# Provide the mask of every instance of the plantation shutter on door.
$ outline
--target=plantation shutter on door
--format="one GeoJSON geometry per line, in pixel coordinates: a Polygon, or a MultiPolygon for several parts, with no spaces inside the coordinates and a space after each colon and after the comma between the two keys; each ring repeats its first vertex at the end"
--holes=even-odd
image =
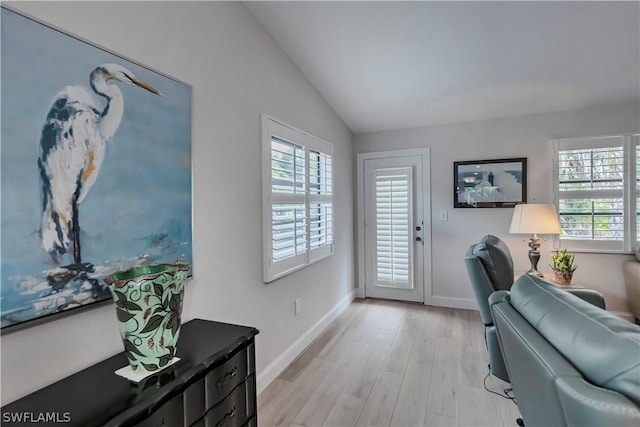
{"type": "Polygon", "coordinates": [[[376,171],[375,191],[376,245],[376,281],[378,285],[405,288],[413,288],[412,273],[413,269],[412,262],[412,226],[413,222],[412,217],[413,208],[412,203],[412,167],[407,167],[388,169],[380,169],[376,171]]]}

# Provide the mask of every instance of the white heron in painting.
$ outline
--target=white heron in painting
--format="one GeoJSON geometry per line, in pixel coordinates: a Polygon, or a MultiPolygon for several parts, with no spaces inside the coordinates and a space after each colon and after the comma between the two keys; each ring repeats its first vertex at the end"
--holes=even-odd
{"type": "Polygon", "coordinates": [[[42,209],[41,240],[43,249],[49,253],[53,261],[58,265],[61,256],[69,252],[72,244],[74,262],[78,266],[81,262],[79,206],[95,182],[104,159],[106,143],[112,139],[123,117],[124,105],[122,93],[116,85],[108,84],[111,80],[139,86],[157,95],[161,95],[155,88],[135,77],[132,72],[117,64],[104,64],[94,69],[90,75],[90,84],[95,93],[106,99],[106,105],[96,101],[85,87],[77,86],[68,86],[58,93],[48,114],[42,131],[40,143],[40,155],[38,163],[42,188],[42,209]]]}

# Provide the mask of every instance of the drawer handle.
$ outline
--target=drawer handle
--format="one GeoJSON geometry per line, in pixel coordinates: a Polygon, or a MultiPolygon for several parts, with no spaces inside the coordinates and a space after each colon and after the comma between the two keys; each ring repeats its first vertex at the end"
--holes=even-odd
{"type": "Polygon", "coordinates": [[[235,405],[230,412],[226,414],[225,415],[215,426],[216,427],[222,427],[226,426],[227,422],[231,420],[235,415],[236,409],[235,405]]]}
{"type": "Polygon", "coordinates": [[[237,373],[237,368],[235,365],[232,370],[227,373],[214,384],[218,388],[223,388],[231,378],[235,377],[237,373]]]}

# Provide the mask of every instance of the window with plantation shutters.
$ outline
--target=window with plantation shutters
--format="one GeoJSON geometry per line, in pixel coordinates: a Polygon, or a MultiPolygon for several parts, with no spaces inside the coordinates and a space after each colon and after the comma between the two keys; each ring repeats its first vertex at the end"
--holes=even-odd
{"type": "Polygon", "coordinates": [[[560,238],[560,246],[576,250],[587,250],[621,252],[631,250],[639,235],[638,214],[640,207],[638,200],[638,135],[616,135],[614,136],[570,139],[554,141],[554,157],[555,195],[562,231],[560,238]]]}
{"type": "Polygon", "coordinates": [[[334,225],[333,220],[333,188],[332,145],[267,116],[263,116],[263,219],[264,281],[269,282],[333,254],[334,225]]]}

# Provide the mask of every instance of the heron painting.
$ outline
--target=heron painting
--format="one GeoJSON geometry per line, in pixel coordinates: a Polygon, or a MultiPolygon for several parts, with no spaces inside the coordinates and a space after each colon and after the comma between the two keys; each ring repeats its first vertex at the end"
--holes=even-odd
{"type": "Polygon", "coordinates": [[[0,151],[1,169],[1,322],[2,329],[111,298],[102,277],[118,270],[148,264],[181,261],[191,263],[191,87],[96,46],[29,18],[3,6],[1,28],[2,129],[0,151]]]}
{"type": "Polygon", "coordinates": [[[105,155],[106,142],[112,139],[122,119],[124,108],[123,94],[118,87],[107,82],[111,80],[139,86],[155,94],[160,94],[156,89],[136,78],[132,72],[121,66],[114,64],[106,64],[93,69],[90,77],[91,87],[95,93],[106,99],[104,106],[100,106],[83,87],[75,86],[66,87],[57,96],[47,116],[40,142],[40,156],[38,163],[42,186],[43,214],[41,231],[42,245],[57,264],[60,255],[68,252],[71,239],[73,239],[73,255],[75,264],[81,264],[81,249],[79,237],[79,206],[96,180],[105,155]]]}

